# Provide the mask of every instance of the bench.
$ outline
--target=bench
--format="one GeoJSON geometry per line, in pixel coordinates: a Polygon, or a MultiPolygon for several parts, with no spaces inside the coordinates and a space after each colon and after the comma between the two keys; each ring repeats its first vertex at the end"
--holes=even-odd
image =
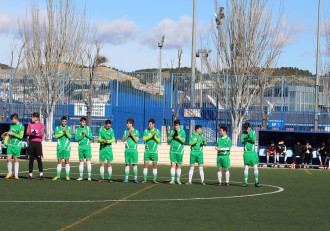
{"type": "MultiPolygon", "coordinates": [[[[315,167],[319,167],[319,161],[317,153],[317,149],[324,141],[330,148],[330,132],[316,132],[300,131],[268,130],[264,130],[262,129],[258,131],[258,150],[260,162],[262,164],[266,164],[266,153],[265,149],[272,139],[276,145],[279,141],[283,139],[287,148],[287,154],[288,156],[287,161],[288,165],[292,163],[292,148],[298,139],[303,145],[308,141],[310,142],[313,148],[313,155],[311,163],[307,166],[314,168],[315,167]]],[[[297,156],[297,162],[301,164],[301,158],[297,156]]],[[[273,163],[273,158],[271,157],[269,161],[273,163]]],[[[280,163],[281,161],[283,164],[283,160],[280,159],[280,163]]],[[[281,155],[280,158],[284,158],[281,155]]]]}

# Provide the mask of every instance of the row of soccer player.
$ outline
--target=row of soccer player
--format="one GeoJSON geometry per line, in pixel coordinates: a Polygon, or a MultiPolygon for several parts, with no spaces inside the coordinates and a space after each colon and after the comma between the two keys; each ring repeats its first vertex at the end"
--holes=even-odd
{"type": "MultiPolygon", "coordinates": [[[[168,136],[167,141],[171,146],[169,155],[171,164],[170,174],[171,178],[170,184],[181,184],[180,178],[182,161],[184,153],[184,144],[186,140],[186,134],[184,130],[180,129],[180,120],[175,120],[173,129],[168,136]]],[[[32,177],[34,158],[38,161],[40,179],[43,180],[42,151],[42,147],[41,143],[44,135],[44,126],[39,120],[39,113],[33,113],[31,121],[28,125],[26,133],[29,143],[28,152],[30,157],[29,164],[29,181],[32,177]]],[[[148,128],[143,131],[143,139],[145,143],[143,178],[142,183],[146,183],[148,172],[148,165],[151,160],[153,167],[153,183],[158,184],[157,177],[158,147],[160,140],[160,131],[155,127],[155,119],[149,119],[148,124],[148,128]]],[[[111,120],[105,120],[104,127],[99,128],[98,139],[100,146],[99,150],[100,176],[99,182],[104,182],[105,178],[105,172],[104,165],[107,161],[108,173],[107,181],[112,183],[112,168],[113,156],[112,145],[115,141],[115,136],[114,131],[111,127],[111,120]]],[[[70,167],[69,160],[71,152],[70,140],[72,136],[72,130],[67,124],[67,119],[64,115],[61,119],[61,124],[57,126],[54,132],[54,137],[58,139],[57,146],[57,157],[58,161],[57,170],[57,174],[52,180],[60,180],[63,159],[65,162],[66,176],[66,180],[70,180],[70,167]]],[[[92,156],[91,151],[91,143],[93,139],[91,128],[86,125],[86,117],[81,117],[80,122],[80,126],[76,128],[75,135],[75,139],[79,144],[78,148],[79,162],[79,176],[78,181],[83,181],[84,162],[87,162],[88,181],[91,181],[91,175],[92,169],[91,160],[92,156]]],[[[137,169],[138,157],[137,145],[140,135],[139,131],[134,128],[134,119],[127,119],[127,128],[124,132],[122,139],[125,144],[125,176],[124,183],[128,183],[129,172],[132,165],[133,168],[134,182],[139,183],[137,176],[139,171],[137,169]]],[[[12,123],[8,132],[5,133],[10,137],[8,142],[7,157],[7,161],[8,173],[5,178],[9,179],[13,177],[12,170],[12,157],[14,158],[15,168],[15,179],[19,179],[18,174],[19,167],[18,158],[20,156],[21,144],[24,133],[24,127],[19,121],[16,113],[11,116],[12,123]]],[[[186,184],[191,185],[195,164],[198,163],[201,182],[205,186],[203,166],[204,162],[203,157],[203,147],[207,145],[206,140],[202,133],[202,125],[195,125],[195,132],[189,137],[190,155],[190,161],[189,180],[186,184]]],[[[258,157],[255,148],[256,134],[251,128],[250,124],[246,123],[244,132],[242,136],[242,142],[244,145],[244,182],[243,186],[247,187],[248,169],[251,164],[254,168],[255,184],[256,188],[260,186],[258,178],[258,157]]],[[[232,143],[230,137],[227,136],[227,126],[221,126],[219,132],[221,137],[217,141],[215,148],[217,152],[218,183],[221,185],[222,179],[222,168],[225,168],[225,185],[229,185],[230,151],[232,143]]]]}

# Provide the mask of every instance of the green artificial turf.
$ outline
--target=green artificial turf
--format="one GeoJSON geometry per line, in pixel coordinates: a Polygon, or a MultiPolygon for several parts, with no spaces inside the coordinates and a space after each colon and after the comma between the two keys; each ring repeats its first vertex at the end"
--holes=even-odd
{"type": "MultiPolygon", "coordinates": [[[[1,230],[59,230],[73,224],[68,230],[101,230],[105,229],[118,230],[243,230],[327,230],[327,207],[329,203],[330,171],[320,170],[285,169],[261,168],[259,173],[261,188],[255,188],[253,182],[253,170],[250,169],[249,181],[251,184],[246,188],[241,187],[243,174],[243,168],[231,168],[231,186],[217,186],[216,167],[209,167],[205,169],[206,186],[200,185],[198,167],[195,167],[194,180],[194,185],[169,185],[170,166],[159,166],[158,173],[160,184],[154,186],[150,181],[146,184],[122,183],[124,171],[124,165],[117,164],[113,166],[113,175],[114,183],[98,183],[99,175],[99,168],[97,164],[93,165],[93,182],[79,182],[75,180],[78,176],[78,163],[71,163],[71,181],[64,181],[65,169],[62,170],[62,180],[56,181],[51,180],[56,174],[56,163],[44,163],[44,174],[46,179],[42,182],[38,178],[38,171],[34,172],[34,179],[30,181],[26,179],[28,162],[23,159],[20,163],[20,180],[4,179],[6,172],[6,160],[0,160],[1,177],[0,182],[0,213],[2,217],[0,225],[1,230]],[[130,201],[116,201],[125,199],[130,201]]],[[[182,170],[182,182],[186,183],[189,167],[185,166],[182,170]]],[[[139,180],[142,180],[142,166],[138,166],[139,180]]],[[[152,179],[152,170],[149,166],[149,180],[152,179]]],[[[87,173],[85,166],[85,178],[87,173]]]]}

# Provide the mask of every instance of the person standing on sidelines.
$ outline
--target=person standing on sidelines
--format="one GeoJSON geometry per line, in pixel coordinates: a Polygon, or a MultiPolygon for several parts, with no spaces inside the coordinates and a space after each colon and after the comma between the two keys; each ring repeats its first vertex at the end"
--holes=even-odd
{"type": "Polygon", "coordinates": [[[65,160],[66,180],[69,181],[70,179],[70,167],[69,160],[70,156],[71,148],[70,140],[72,136],[72,132],[71,128],[67,125],[67,119],[64,115],[61,119],[61,125],[56,127],[54,136],[58,140],[57,145],[57,157],[58,161],[57,168],[57,174],[52,180],[56,181],[56,180],[60,179],[63,159],[65,160]]]}
{"type": "Polygon", "coordinates": [[[10,116],[12,123],[7,134],[10,138],[7,149],[7,164],[8,172],[5,178],[9,179],[13,177],[12,170],[12,158],[14,159],[14,163],[15,179],[17,180],[19,179],[18,175],[19,169],[19,159],[22,147],[22,141],[24,134],[25,127],[19,122],[18,118],[18,114],[15,113],[10,116]]]}
{"type": "Polygon", "coordinates": [[[180,120],[175,120],[174,123],[174,128],[170,133],[167,139],[167,143],[171,142],[170,154],[171,170],[170,169],[171,179],[170,184],[175,184],[175,171],[176,169],[177,179],[177,184],[181,185],[182,184],[180,180],[181,173],[181,169],[182,161],[184,153],[184,143],[186,139],[186,134],[184,130],[180,129],[180,120]]]}
{"type": "Polygon", "coordinates": [[[76,129],[75,134],[75,139],[79,144],[78,148],[79,162],[80,160],[79,167],[79,176],[78,181],[82,181],[83,179],[84,164],[84,160],[86,159],[87,165],[88,177],[88,181],[91,181],[91,174],[92,170],[91,161],[92,156],[91,151],[91,142],[93,139],[92,131],[91,128],[86,125],[87,120],[86,117],[81,117],[80,122],[80,126],[76,129]]]}
{"type": "Polygon", "coordinates": [[[146,183],[147,179],[148,171],[148,167],[149,161],[152,161],[153,167],[153,182],[154,184],[158,184],[157,177],[157,172],[158,152],[158,144],[160,141],[160,136],[161,138],[160,131],[156,128],[155,127],[155,120],[152,118],[148,120],[148,124],[149,128],[144,131],[143,138],[146,144],[145,145],[144,162],[143,177],[143,181],[140,183],[146,183]]]}
{"type": "Polygon", "coordinates": [[[221,186],[222,178],[222,168],[226,169],[225,170],[225,182],[226,180],[225,186],[229,186],[230,174],[229,170],[230,166],[230,152],[232,144],[231,138],[227,136],[227,127],[225,126],[220,126],[220,128],[219,132],[221,137],[217,139],[217,144],[215,148],[217,151],[217,166],[218,170],[217,174],[218,178],[218,182],[219,186],[221,186]]]}
{"type": "Polygon", "coordinates": [[[258,166],[259,161],[257,153],[255,149],[256,135],[255,131],[251,130],[251,126],[247,121],[244,125],[245,130],[242,135],[242,143],[244,146],[244,152],[243,156],[244,162],[244,182],[243,187],[247,187],[249,166],[253,166],[254,168],[255,183],[255,187],[260,187],[259,181],[259,177],[258,166]]]}
{"type": "Polygon", "coordinates": [[[99,131],[98,137],[98,141],[100,144],[99,156],[100,166],[100,177],[101,177],[98,182],[102,183],[103,181],[104,183],[104,164],[105,160],[107,160],[108,170],[108,182],[111,183],[113,182],[111,178],[112,176],[112,166],[113,156],[112,143],[116,142],[115,141],[115,138],[114,131],[111,127],[111,120],[107,119],[106,121],[105,119],[105,123],[104,127],[100,128],[99,131]]]}
{"type": "Polygon", "coordinates": [[[130,170],[130,165],[134,166],[133,167],[134,183],[139,183],[139,182],[137,178],[138,170],[137,171],[138,157],[137,144],[140,135],[138,130],[137,130],[133,127],[134,125],[134,120],[130,117],[127,121],[127,130],[125,130],[123,136],[122,141],[125,142],[125,178],[122,183],[128,183],[129,172],[130,170]]]}
{"type": "Polygon", "coordinates": [[[190,164],[189,177],[189,181],[185,184],[190,185],[192,184],[192,179],[194,171],[195,163],[198,163],[200,176],[202,185],[206,185],[204,181],[204,175],[203,166],[204,162],[203,155],[203,146],[206,146],[206,140],[202,133],[202,126],[200,125],[196,125],[195,128],[195,133],[193,133],[189,139],[189,144],[191,149],[190,154],[190,164]]]}
{"type": "Polygon", "coordinates": [[[44,124],[39,121],[40,115],[38,112],[34,112],[32,116],[31,122],[29,123],[27,128],[26,135],[28,136],[29,144],[28,148],[29,160],[29,173],[28,180],[34,179],[33,178],[33,170],[34,160],[37,159],[40,178],[40,180],[44,180],[43,171],[43,166],[42,159],[43,155],[42,148],[42,142],[44,135],[45,130],[44,128],[44,124]]]}

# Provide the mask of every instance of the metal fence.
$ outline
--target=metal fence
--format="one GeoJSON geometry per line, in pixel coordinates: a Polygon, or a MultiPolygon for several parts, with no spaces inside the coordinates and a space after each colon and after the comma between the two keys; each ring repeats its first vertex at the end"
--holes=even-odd
{"type": "Polygon", "coordinates": [[[92,116],[92,125],[94,136],[103,124],[104,118],[112,118],[113,126],[119,139],[124,130],[127,118],[131,117],[135,118],[135,127],[142,132],[147,126],[148,119],[152,117],[156,119],[158,128],[163,127],[163,135],[166,136],[166,128],[172,124],[174,118],[181,119],[182,127],[190,134],[194,124],[201,124],[209,141],[214,142],[217,136],[217,129],[220,124],[227,125],[231,131],[234,116],[243,116],[258,129],[266,118],[267,129],[310,131],[314,130],[314,122],[317,117],[320,131],[330,131],[330,77],[320,77],[320,84],[318,94],[318,102],[315,102],[315,77],[253,76],[219,75],[196,75],[196,82],[192,82],[191,74],[185,73],[162,73],[162,82],[160,86],[158,73],[128,73],[111,70],[90,72],[86,70],[65,71],[61,70],[48,71],[40,70],[35,71],[29,70],[0,70],[0,93],[1,121],[8,122],[12,113],[18,113],[21,121],[29,121],[31,114],[35,111],[40,111],[44,118],[50,117],[49,105],[53,106],[52,119],[53,123],[51,127],[56,127],[62,115],[68,116],[72,125],[78,124],[79,118],[85,114],[88,106],[88,98],[91,97],[93,103],[92,116]],[[317,116],[315,117],[315,103],[317,103],[317,116]]]}

